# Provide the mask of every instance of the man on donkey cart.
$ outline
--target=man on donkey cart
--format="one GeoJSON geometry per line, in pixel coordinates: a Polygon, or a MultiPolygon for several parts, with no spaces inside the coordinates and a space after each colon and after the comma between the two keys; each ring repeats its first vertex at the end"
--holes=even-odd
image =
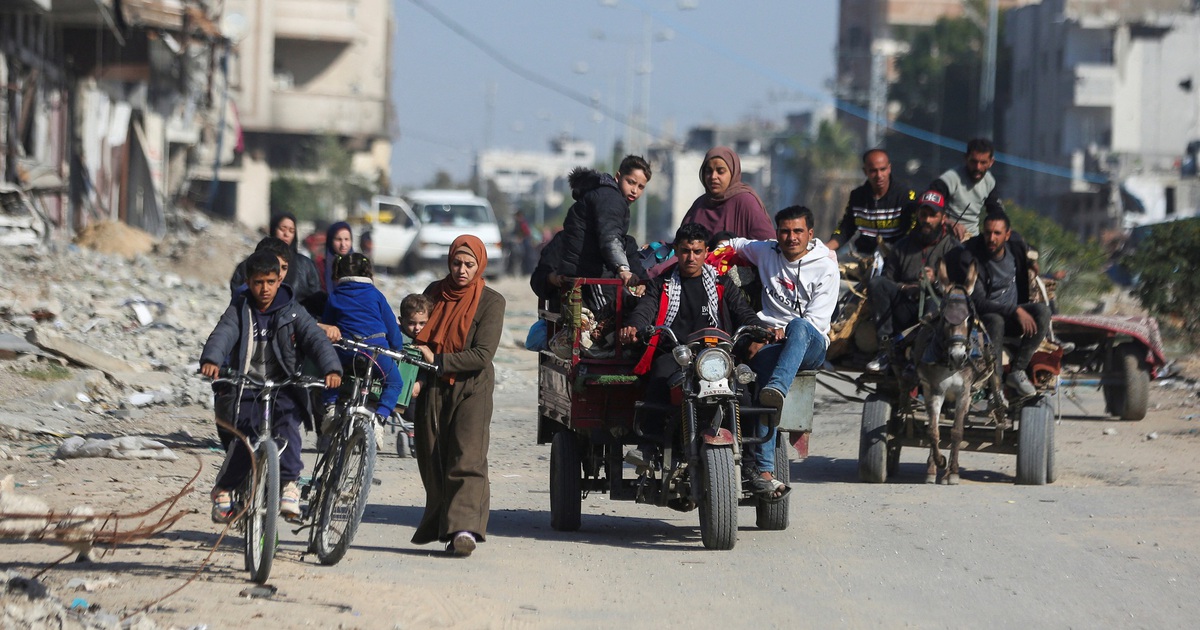
{"type": "MultiPolygon", "coordinates": [[[[635,342],[637,332],[651,325],[666,325],[681,341],[700,329],[715,327],[730,332],[746,325],[768,326],[757,317],[740,290],[725,276],[718,276],[716,270],[706,263],[709,252],[708,242],[712,235],[704,226],[694,223],[686,223],[677,230],[673,244],[678,262],[649,283],[644,297],[640,300],[620,332],[622,344],[635,342]]],[[[655,336],[634,370],[636,374],[645,376],[645,397],[648,402],[665,403],[669,402],[669,381],[680,369],[668,348],[659,353],[659,337],[655,336]]],[[[627,453],[626,461],[637,466],[649,466],[654,458],[653,445],[643,444],[627,453]]],[[[649,433],[662,433],[660,427],[644,427],[649,433]]]]}
{"type": "MultiPolygon", "coordinates": [[[[868,372],[886,372],[899,356],[903,356],[895,333],[902,332],[917,323],[921,315],[922,293],[923,283],[936,289],[937,268],[947,253],[960,245],[960,241],[948,230],[945,220],[946,197],[933,189],[921,195],[917,212],[917,228],[899,241],[888,252],[882,274],[869,280],[867,299],[874,317],[879,345],[879,355],[866,366],[868,372]]],[[[927,313],[934,308],[932,301],[926,300],[924,308],[927,313]]]]}
{"type": "Polygon", "coordinates": [[[1050,331],[1051,310],[1045,303],[1031,303],[1029,287],[1029,246],[1012,231],[1009,217],[1001,209],[985,216],[981,233],[946,255],[947,265],[952,279],[966,277],[968,267],[975,265],[978,276],[971,297],[976,312],[988,334],[997,370],[1000,368],[1005,334],[1020,335],[1018,348],[1010,363],[1010,371],[1005,382],[1022,398],[1036,395],[1036,389],[1026,373],[1034,353],[1050,331]]]}

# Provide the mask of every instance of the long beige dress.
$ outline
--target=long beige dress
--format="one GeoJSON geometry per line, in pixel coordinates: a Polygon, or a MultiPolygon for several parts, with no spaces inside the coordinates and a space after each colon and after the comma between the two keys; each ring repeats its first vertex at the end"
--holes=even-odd
{"type": "Polygon", "coordinates": [[[471,324],[464,351],[439,355],[444,372],[456,374],[456,382],[452,385],[439,378],[430,378],[417,398],[415,444],[419,468],[426,494],[426,507],[421,521],[411,540],[416,544],[450,540],[459,531],[473,532],[481,542],[485,540],[490,504],[490,486],[487,457],[493,408],[494,370],[492,362],[500,340],[506,303],[503,295],[485,286],[471,324]]]}

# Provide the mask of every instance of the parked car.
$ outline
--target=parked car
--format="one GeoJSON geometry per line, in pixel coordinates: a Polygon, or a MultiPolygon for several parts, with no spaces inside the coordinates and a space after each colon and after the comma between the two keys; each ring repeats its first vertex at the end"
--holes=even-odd
{"type": "MultiPolygon", "coordinates": [[[[462,234],[471,234],[481,239],[487,248],[488,263],[486,275],[492,277],[501,275],[505,267],[501,230],[490,204],[486,199],[464,190],[414,190],[405,196],[420,226],[415,243],[407,255],[404,266],[410,273],[422,269],[430,269],[437,273],[445,273],[447,252],[454,239],[462,234]]],[[[382,238],[376,236],[375,245],[377,252],[382,244],[382,238]]]]}

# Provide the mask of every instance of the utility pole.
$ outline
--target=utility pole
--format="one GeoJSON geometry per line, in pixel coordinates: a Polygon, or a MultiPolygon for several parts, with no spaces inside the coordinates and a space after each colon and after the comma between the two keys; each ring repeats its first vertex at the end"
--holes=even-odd
{"type": "MultiPolygon", "coordinates": [[[[651,141],[651,135],[649,131],[650,81],[652,70],[651,52],[652,48],[652,30],[653,26],[651,17],[647,14],[644,19],[644,26],[642,80],[641,130],[638,134],[644,141],[638,144],[643,157],[649,159],[649,148],[651,141]]],[[[637,217],[635,237],[638,243],[644,243],[646,238],[648,205],[646,196],[642,194],[637,203],[637,217]]]]}
{"type": "Polygon", "coordinates": [[[998,29],[998,0],[989,0],[988,16],[985,49],[985,55],[980,85],[979,118],[977,127],[981,136],[986,138],[993,139],[994,129],[994,100],[996,76],[996,64],[998,29]]]}
{"type": "Polygon", "coordinates": [[[885,126],[887,93],[886,58],[884,52],[882,42],[876,41],[871,48],[871,64],[868,107],[869,115],[867,130],[867,149],[879,147],[882,137],[882,130],[885,126]]]}

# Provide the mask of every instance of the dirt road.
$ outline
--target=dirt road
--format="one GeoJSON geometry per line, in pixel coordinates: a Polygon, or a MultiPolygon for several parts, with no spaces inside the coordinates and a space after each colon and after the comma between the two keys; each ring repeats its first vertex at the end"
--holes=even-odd
{"type": "MultiPolygon", "coordinates": [[[[1014,486],[1014,457],[968,453],[962,456],[963,484],[956,487],[924,485],[924,454],[906,449],[897,479],[878,486],[856,481],[859,406],[822,393],[809,458],[792,464],[791,528],[784,532],[754,530],[752,508],[742,508],[738,544],[729,553],[703,550],[695,515],[590,496],[584,500],[583,528],[567,535],[549,528],[547,477],[549,447],[535,445],[536,376],[534,354],[510,347],[496,357],[500,375],[491,445],[492,517],[488,539],[470,559],[447,558],[439,548],[408,543],[424,502],[415,463],[388,450],[379,460],[365,520],[346,559],[328,568],[303,555],[302,537],[285,532],[271,582],[279,591],[267,599],[241,596],[248,588],[237,537],[226,538],[196,581],[151,609],[149,617],[161,627],[243,628],[250,620],[265,627],[419,628],[432,627],[724,627],[1188,627],[1199,617],[1200,549],[1196,516],[1200,511],[1200,418],[1195,390],[1152,386],[1152,412],[1143,422],[1125,423],[1083,415],[1069,402],[1057,431],[1059,481],[1046,487],[1014,486]]],[[[120,548],[93,563],[58,565],[40,579],[68,604],[77,596],[111,613],[134,610],[182,584],[202,563],[220,530],[208,521],[206,491],[219,462],[210,445],[207,411],[159,407],[124,427],[163,438],[181,453],[197,453],[205,463],[200,490],[185,500],[196,511],[164,536],[120,548]],[[117,585],[85,593],[66,588],[78,576],[95,581],[112,576],[117,585]]],[[[83,500],[102,509],[139,509],[187,479],[196,468],[190,456],[169,464],[87,459],[54,463],[41,443],[25,438],[7,445],[21,460],[0,462],[27,490],[62,508],[83,500]]],[[[34,542],[0,545],[0,566],[32,576],[63,550],[34,542]]],[[[534,316],[532,300],[519,280],[500,283],[509,301],[508,326],[519,341],[534,316]]],[[[1079,404],[1097,415],[1103,406],[1096,392],[1080,391],[1079,404]]]]}

